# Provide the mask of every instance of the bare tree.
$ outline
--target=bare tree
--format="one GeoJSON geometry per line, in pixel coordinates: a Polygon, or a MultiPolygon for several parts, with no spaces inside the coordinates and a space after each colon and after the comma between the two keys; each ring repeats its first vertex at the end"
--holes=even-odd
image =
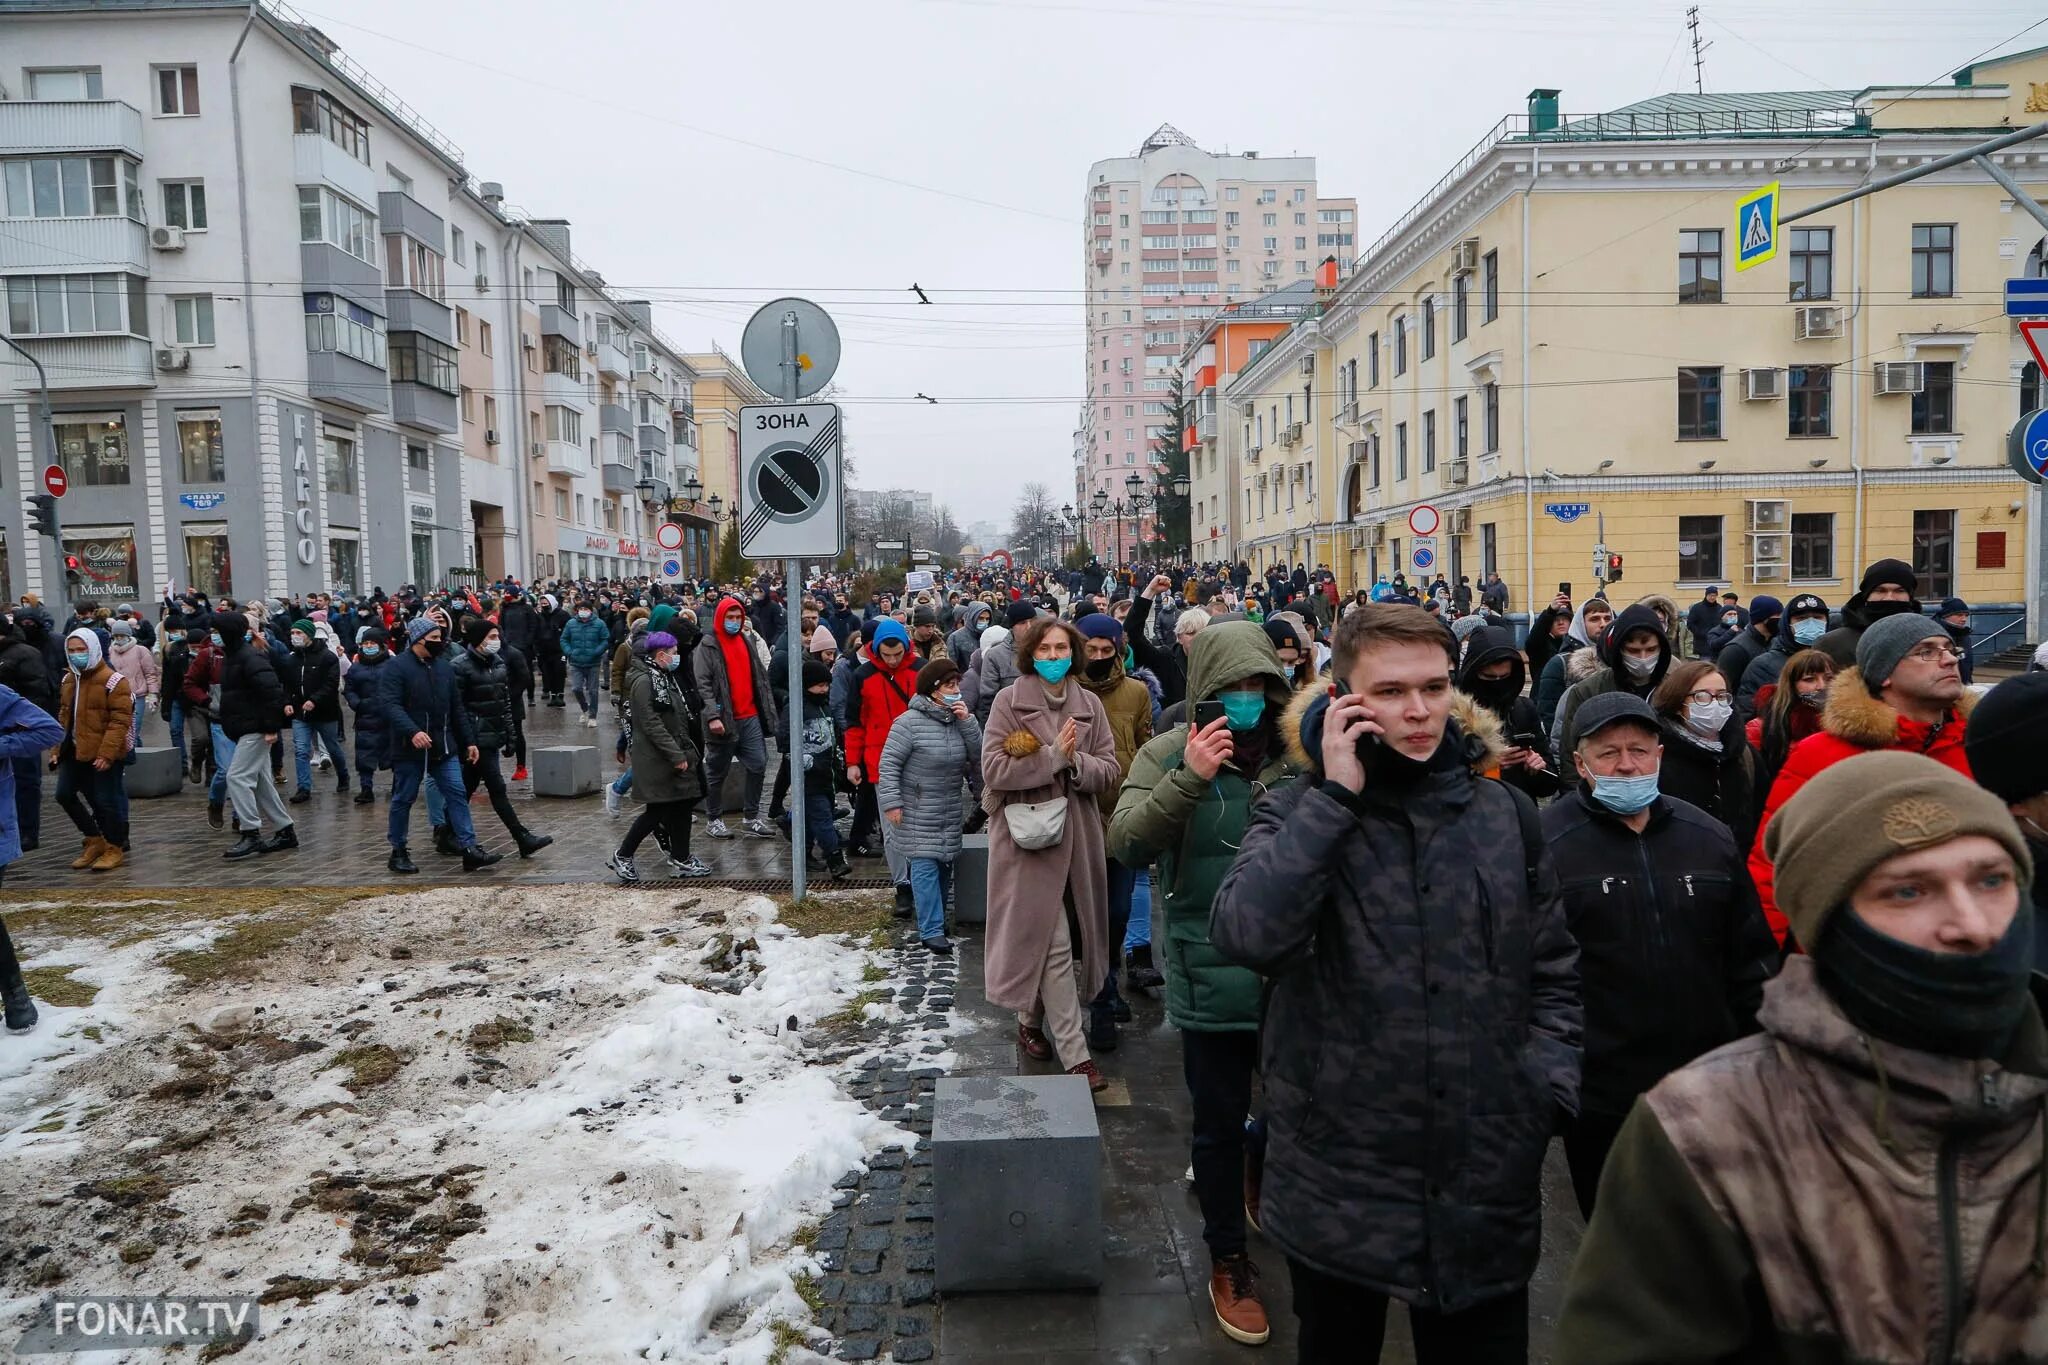
{"type": "Polygon", "coordinates": [[[1048,529],[1058,516],[1052,491],[1043,482],[1028,482],[1021,488],[1018,502],[1013,511],[1010,529],[1011,549],[1042,560],[1050,543],[1048,529]]]}

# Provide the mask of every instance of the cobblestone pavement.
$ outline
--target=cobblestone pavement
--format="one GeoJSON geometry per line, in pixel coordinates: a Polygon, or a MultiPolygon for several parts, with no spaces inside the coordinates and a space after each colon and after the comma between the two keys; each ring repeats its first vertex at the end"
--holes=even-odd
{"type": "MultiPolygon", "coordinates": [[[[71,870],[82,840],[54,799],[54,775],[44,773],[41,848],[6,868],[9,889],[100,887],[112,889],[183,886],[355,885],[385,877],[390,772],[376,774],[377,803],[359,807],[337,790],[333,770],[314,770],[310,802],[294,807],[302,847],[293,851],[227,862],[219,855],[236,840],[231,829],[214,832],[206,822],[205,788],[188,784],[175,796],[131,801],[131,852],[125,867],[104,874],[71,870]]],[[[489,869],[465,877],[459,862],[434,854],[422,798],[412,813],[411,849],[423,872],[407,884],[453,881],[591,882],[611,880],[605,864],[638,806],[629,796],[619,818],[607,817],[600,793],[572,799],[536,798],[529,781],[508,784],[523,821],[556,842],[532,859],[521,860],[481,790],[470,808],[482,843],[507,856],[489,869]]],[[[711,865],[719,878],[789,880],[789,846],[783,839],[751,837],[737,831],[730,841],[709,838],[702,818],[695,821],[691,851],[711,865]]],[[[542,707],[529,712],[529,749],[562,744],[597,745],[606,782],[621,770],[612,755],[617,733],[608,702],[596,732],[576,724],[577,710],[542,707]]],[[[168,745],[168,732],[161,716],[146,716],[141,740],[146,747],[168,745]]],[[[880,859],[853,863],[858,877],[887,879],[880,859]]],[[[659,850],[650,840],[640,855],[644,875],[660,866],[659,850]]],[[[287,735],[282,795],[290,796],[293,764],[287,735]]],[[[771,746],[767,784],[771,788],[778,757],[771,746]]],[[[728,787],[744,780],[736,763],[728,787]]],[[[345,741],[353,765],[353,730],[345,741]]]]}

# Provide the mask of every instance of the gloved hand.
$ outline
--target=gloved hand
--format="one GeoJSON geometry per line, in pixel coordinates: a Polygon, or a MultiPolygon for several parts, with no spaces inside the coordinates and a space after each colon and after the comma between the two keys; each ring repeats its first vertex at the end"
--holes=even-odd
{"type": "Polygon", "coordinates": [[[516,746],[509,743],[502,746],[500,751],[501,757],[508,758],[513,758],[516,753],[516,746]]]}

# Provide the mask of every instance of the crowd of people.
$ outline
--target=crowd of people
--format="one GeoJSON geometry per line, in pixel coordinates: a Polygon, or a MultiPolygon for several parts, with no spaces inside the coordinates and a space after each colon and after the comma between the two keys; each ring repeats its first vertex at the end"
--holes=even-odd
{"type": "MultiPolygon", "coordinates": [[[[1015,1016],[1018,1051],[1101,1088],[1134,994],[1158,992],[1181,1041],[1212,1303],[1222,1332],[1255,1346],[1271,1332],[1249,1229],[1286,1256],[1303,1362],[1375,1360],[1389,1302],[1405,1302],[1421,1362],[1525,1361],[1546,1147],[1558,1136],[1587,1231],[1557,1329],[1561,1360],[2048,1360],[2048,1320],[2048,935],[2036,934],[2036,863],[2048,853],[2048,659],[1989,690],[1971,686],[1966,604],[1921,605],[1910,565],[1881,559],[1838,611],[1820,597],[1555,597],[1517,629],[1505,584],[1388,579],[1344,593],[1331,572],[1188,564],[964,569],[895,596],[833,574],[801,586],[589,584],[239,603],[180,596],[152,624],[128,607],[55,624],[27,599],[0,629],[0,865],[38,844],[44,763],[83,842],[76,868],[119,868],[129,840],[122,772],[145,714],[159,705],[234,859],[290,852],[318,770],[367,805],[386,771],[391,873],[413,874],[411,807],[425,799],[435,850],[474,872],[497,862],[469,818],[482,789],[521,858],[546,848],[506,789],[525,775],[529,709],[570,706],[595,729],[611,696],[619,771],[602,798],[627,824],[609,866],[631,884],[651,836],[678,877],[712,873],[692,839],[775,838],[800,806],[809,852],[835,879],[879,859],[923,947],[947,955],[952,876],[966,833],[987,830],[986,999],[1015,1016]],[[791,695],[788,614],[802,655],[791,695]]],[[[8,1027],[32,1025],[34,1012],[0,928],[8,1027]]]]}

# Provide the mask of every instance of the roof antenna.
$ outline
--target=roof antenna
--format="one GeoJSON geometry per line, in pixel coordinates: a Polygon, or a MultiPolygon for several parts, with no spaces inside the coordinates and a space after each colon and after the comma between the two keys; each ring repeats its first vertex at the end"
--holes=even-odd
{"type": "Polygon", "coordinates": [[[1695,73],[1696,94],[1703,94],[1703,55],[1712,45],[1711,41],[1702,42],[1699,22],[1700,10],[1698,5],[1692,5],[1687,10],[1687,26],[1690,31],[1695,73]]]}

